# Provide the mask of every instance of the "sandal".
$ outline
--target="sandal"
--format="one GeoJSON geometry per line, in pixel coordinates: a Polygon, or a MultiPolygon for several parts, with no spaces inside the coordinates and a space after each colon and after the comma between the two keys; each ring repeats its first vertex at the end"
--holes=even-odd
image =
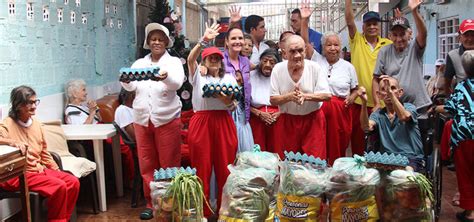
{"type": "Polygon", "coordinates": [[[147,208],[141,212],[140,215],[140,219],[143,220],[149,220],[153,218],[153,210],[149,208],[147,208]]]}
{"type": "Polygon", "coordinates": [[[460,204],[460,193],[458,192],[457,191],[453,197],[452,202],[452,206],[459,206],[460,204]]]}
{"type": "Polygon", "coordinates": [[[456,217],[459,221],[464,222],[474,222],[474,219],[470,219],[466,217],[467,211],[462,211],[464,212],[460,212],[456,213],[456,217]]]}

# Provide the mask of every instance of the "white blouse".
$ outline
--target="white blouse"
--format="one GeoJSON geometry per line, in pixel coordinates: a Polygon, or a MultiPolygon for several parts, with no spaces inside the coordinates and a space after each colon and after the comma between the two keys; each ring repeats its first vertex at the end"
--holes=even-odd
{"type": "Polygon", "coordinates": [[[145,80],[147,81],[132,81],[129,83],[120,82],[126,91],[134,91],[137,93],[133,103],[133,112],[134,122],[143,126],[147,126],[150,119],[155,128],[168,123],[175,119],[180,117],[180,114],[182,105],[176,91],[180,88],[185,80],[185,76],[181,61],[178,57],[173,57],[166,51],[157,63],[153,63],[151,59],[151,54],[149,54],[143,58],[136,61],[130,68],[140,68],[157,67],[168,72],[167,78],[161,81],[145,80]]]}

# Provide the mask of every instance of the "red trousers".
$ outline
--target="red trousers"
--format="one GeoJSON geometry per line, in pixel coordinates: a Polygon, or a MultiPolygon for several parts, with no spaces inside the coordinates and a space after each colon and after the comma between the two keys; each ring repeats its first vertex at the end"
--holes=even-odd
{"type": "MultiPolygon", "coordinates": [[[[210,190],[210,181],[212,168],[214,165],[214,169],[217,185],[217,208],[219,211],[223,187],[229,174],[228,165],[233,163],[236,155],[238,142],[237,139],[236,127],[230,114],[226,111],[220,110],[215,111],[199,111],[194,114],[190,121],[188,132],[188,142],[190,153],[191,165],[196,168],[198,177],[202,179],[205,197],[209,202],[210,190]]],[[[210,217],[211,211],[204,205],[204,213],[206,217],[210,217]]]]}
{"type": "MultiPolygon", "coordinates": [[[[352,104],[351,108],[352,120],[351,146],[352,154],[354,154],[363,155],[365,150],[365,134],[363,130],[362,129],[360,121],[360,115],[362,106],[358,104],[352,104]]],[[[367,109],[369,117],[372,112],[372,108],[368,107],[367,109]]]]}
{"type": "MultiPolygon", "coordinates": [[[[79,192],[80,184],[78,178],[71,174],[62,171],[56,170],[45,169],[44,172],[39,173],[33,172],[26,172],[26,178],[28,185],[28,189],[38,193],[42,196],[47,198],[48,210],[48,221],[53,222],[65,222],[69,220],[74,209],[79,192]]],[[[4,183],[0,183],[1,188],[8,191],[18,191],[20,186],[19,177],[10,180],[4,183]]]]}
{"type": "Polygon", "coordinates": [[[460,194],[460,207],[466,210],[474,210],[474,140],[467,140],[459,143],[457,148],[455,150],[454,156],[456,168],[456,174],[458,183],[458,187],[460,194]]]}
{"type": "MultiPolygon", "coordinates": [[[[261,150],[276,153],[280,155],[280,158],[284,158],[284,152],[283,142],[282,138],[277,136],[277,133],[282,126],[281,123],[280,118],[275,122],[271,125],[268,125],[258,117],[252,114],[249,121],[252,129],[252,133],[254,138],[254,143],[260,145],[261,150]]],[[[268,106],[263,106],[259,108],[260,111],[268,113],[273,113],[278,112],[278,107],[268,106]]]]}
{"type": "Polygon", "coordinates": [[[305,115],[294,115],[283,113],[280,118],[282,122],[283,126],[277,135],[281,138],[284,138],[284,146],[286,151],[301,152],[323,159],[327,159],[326,152],[326,123],[324,115],[321,109],[320,109],[305,115]]]}
{"type": "Polygon", "coordinates": [[[350,110],[350,108],[345,106],[344,99],[339,97],[333,96],[330,101],[323,102],[322,110],[323,110],[327,125],[326,131],[327,143],[327,149],[328,161],[331,166],[337,158],[345,156],[345,152],[349,144],[351,139],[352,123],[352,116],[350,110]]]}
{"type": "Polygon", "coordinates": [[[147,127],[138,124],[134,124],[137,146],[137,151],[141,176],[143,179],[143,183],[144,195],[147,201],[147,208],[152,208],[150,193],[150,182],[153,181],[153,174],[155,169],[173,167],[179,167],[181,163],[181,137],[180,133],[181,127],[181,122],[179,118],[177,118],[172,121],[162,126],[156,127],[150,121],[147,127]]]}
{"type": "Polygon", "coordinates": [[[450,145],[450,140],[452,129],[453,120],[451,119],[446,122],[444,126],[442,135],[440,143],[440,147],[441,157],[442,160],[449,160],[450,158],[450,150],[451,152],[450,145]]]}

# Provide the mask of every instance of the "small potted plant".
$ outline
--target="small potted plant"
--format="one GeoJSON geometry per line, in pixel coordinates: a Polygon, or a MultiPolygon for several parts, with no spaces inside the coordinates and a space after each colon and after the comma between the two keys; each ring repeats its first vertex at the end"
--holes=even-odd
{"type": "Polygon", "coordinates": [[[202,186],[202,182],[197,176],[192,174],[188,172],[178,172],[172,181],[166,192],[164,200],[168,200],[171,205],[171,209],[173,213],[172,221],[182,222],[185,221],[202,221],[204,217],[203,212],[203,202],[206,202],[206,205],[210,208],[209,204],[205,200],[202,186]]]}

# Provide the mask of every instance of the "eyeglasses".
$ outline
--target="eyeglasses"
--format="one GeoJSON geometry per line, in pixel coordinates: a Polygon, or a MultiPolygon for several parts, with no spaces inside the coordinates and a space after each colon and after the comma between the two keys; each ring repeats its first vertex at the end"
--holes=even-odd
{"type": "Polygon", "coordinates": [[[37,107],[40,103],[40,99],[35,99],[37,100],[30,100],[27,102],[27,106],[28,105],[32,106],[34,103],[37,107]]]}

